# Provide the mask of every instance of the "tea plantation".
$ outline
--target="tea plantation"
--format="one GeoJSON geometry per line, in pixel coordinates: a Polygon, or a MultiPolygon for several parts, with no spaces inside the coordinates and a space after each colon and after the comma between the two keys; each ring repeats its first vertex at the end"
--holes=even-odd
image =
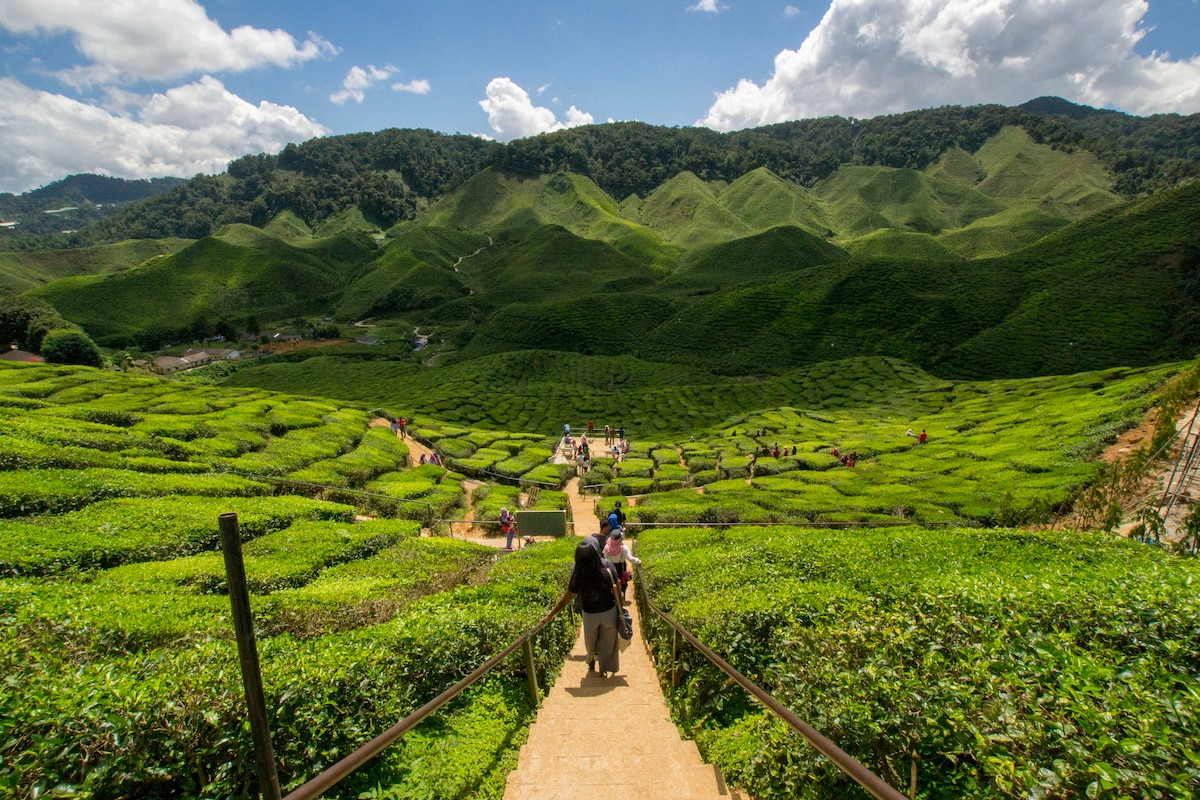
{"type": "MultiPolygon", "coordinates": [[[[725,395],[699,383],[656,397],[647,375],[644,394],[606,420],[630,427],[631,452],[614,460],[597,433],[586,491],[626,499],[651,595],[723,655],[887,780],[906,789],[914,763],[919,797],[1191,796],[1200,774],[1195,720],[1200,639],[1193,561],[1106,534],[1016,530],[1068,510],[1101,471],[1095,457],[1120,432],[1138,423],[1189,365],[1121,369],[1020,381],[941,381],[896,360],[868,358],[819,365],[725,395]],[[646,436],[635,423],[649,407],[665,419],[646,436]]],[[[385,426],[372,425],[379,397],[334,400],[50,365],[0,365],[0,740],[0,797],[245,796],[256,783],[216,524],[219,513],[238,512],[281,783],[293,789],[439,693],[537,621],[564,591],[573,549],[568,539],[509,553],[438,535],[469,509],[484,524],[536,486],[536,508],[565,508],[573,466],[550,463],[566,408],[559,393],[511,409],[546,418],[545,433],[490,422],[497,412],[468,393],[458,414],[415,413],[414,433],[440,453],[446,466],[408,467],[408,447],[385,426]],[[466,495],[465,479],[484,482],[466,495]]],[[[340,797],[499,797],[534,713],[517,656],[329,794],[340,797]]],[[[730,781],[763,798],[855,796],[834,772],[691,655],[673,709],[730,781]]],[[[565,615],[535,641],[540,686],[552,682],[576,635],[565,615]]]]}

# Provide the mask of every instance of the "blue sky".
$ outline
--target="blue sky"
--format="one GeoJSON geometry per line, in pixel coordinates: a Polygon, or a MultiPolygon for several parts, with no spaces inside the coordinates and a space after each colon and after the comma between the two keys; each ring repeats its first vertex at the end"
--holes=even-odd
{"type": "Polygon", "coordinates": [[[246,153],[267,152],[316,136],[407,126],[480,135],[504,141],[576,124],[621,120],[733,130],[790,119],[837,115],[861,118],[947,104],[1018,103],[1046,94],[1135,114],[1200,112],[1200,0],[530,0],[442,0],[422,3],[344,0],[0,0],[0,191],[21,192],[81,171],[132,178],[221,172],[228,160],[246,153]]]}

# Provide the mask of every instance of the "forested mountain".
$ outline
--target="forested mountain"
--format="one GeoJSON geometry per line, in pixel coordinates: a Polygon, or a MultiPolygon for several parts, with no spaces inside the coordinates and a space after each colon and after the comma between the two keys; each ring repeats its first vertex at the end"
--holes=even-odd
{"type": "MultiPolygon", "coordinates": [[[[453,191],[485,167],[499,167],[512,174],[534,176],[567,172],[585,176],[614,198],[645,197],[678,174],[688,171],[704,182],[731,181],[761,167],[786,180],[809,188],[845,165],[924,169],[954,148],[972,152],[1005,127],[1021,127],[1036,142],[1066,152],[1087,151],[1099,157],[1111,174],[1112,190],[1127,197],[1158,190],[1200,175],[1200,115],[1139,117],[1077,106],[1056,98],[1041,98],[1018,108],[993,105],[936,108],[862,120],[834,117],[790,122],[724,134],[700,127],[670,128],[633,122],[585,126],[501,144],[470,136],[397,129],[315,139],[271,155],[250,155],[231,162],[225,174],[196,177],[171,191],[70,234],[31,236],[28,228],[0,231],[0,249],[47,249],[110,243],[131,238],[200,238],[231,222],[262,226],[287,209],[315,228],[352,205],[382,230],[400,221],[412,219],[432,201],[453,191]]],[[[63,225],[33,232],[64,230],[63,225]]]]}
{"type": "Polygon", "coordinates": [[[147,180],[128,180],[93,174],[81,174],[71,176],[23,194],[0,193],[0,221],[11,236],[0,237],[0,248],[6,239],[28,244],[39,242],[39,236],[58,234],[65,230],[76,229],[115,213],[129,204],[159,195],[185,183],[184,178],[159,178],[147,180]]]}
{"type": "Polygon", "coordinates": [[[700,370],[727,380],[780,373],[825,361],[870,356],[899,358],[946,378],[1021,377],[1190,358],[1200,347],[1200,181],[1174,179],[1198,172],[1192,142],[1200,117],[1133,118],[1043,98],[1024,110],[992,106],[938,109],[865,121],[830,119],[790,123],[730,134],[627,123],[592,126],[502,145],[472,137],[406,130],[332,137],[234,161],[223,175],[198,177],[71,235],[90,247],[0,253],[0,287],[46,304],[107,347],[149,350],[193,340],[213,330],[259,332],[264,324],[302,330],[368,321],[390,331],[391,349],[351,357],[416,359],[404,340],[436,341],[427,363],[454,367],[516,353],[556,351],[586,358],[630,358],[668,370],[700,370]],[[1131,199],[1116,190],[1123,181],[1147,192],[1131,199]]]}

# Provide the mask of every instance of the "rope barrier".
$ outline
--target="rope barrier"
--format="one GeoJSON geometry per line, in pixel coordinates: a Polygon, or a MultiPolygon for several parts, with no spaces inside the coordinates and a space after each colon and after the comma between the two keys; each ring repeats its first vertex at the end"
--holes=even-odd
{"type": "Polygon", "coordinates": [[[275,476],[261,475],[233,470],[221,470],[225,474],[232,474],[258,481],[278,483],[283,483],[328,491],[346,493],[370,498],[423,505],[427,507],[433,507],[432,503],[425,501],[357,490],[347,488],[301,481],[275,476]]]}

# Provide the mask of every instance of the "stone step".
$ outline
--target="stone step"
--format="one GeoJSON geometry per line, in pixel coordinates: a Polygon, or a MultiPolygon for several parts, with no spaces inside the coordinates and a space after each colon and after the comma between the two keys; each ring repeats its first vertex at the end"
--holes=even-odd
{"type": "MultiPolygon", "coordinates": [[[[616,796],[623,800],[730,800],[732,796],[715,767],[705,764],[694,741],[682,739],[671,718],[660,688],[659,678],[642,639],[637,634],[620,657],[620,668],[614,676],[603,678],[588,669],[581,635],[556,681],[544,699],[519,755],[517,768],[509,774],[504,797],[508,800],[575,800],[589,795],[616,796]]],[[[630,607],[636,632],[641,629],[636,607],[630,607]]]]}
{"type": "Polygon", "coordinates": [[[630,765],[600,765],[593,767],[588,763],[558,765],[554,764],[546,767],[561,770],[564,766],[568,772],[535,771],[522,767],[510,774],[504,796],[506,800],[555,800],[559,798],[575,800],[588,794],[584,787],[601,786],[604,795],[629,800],[634,798],[684,800],[729,800],[729,796],[717,771],[711,765],[700,765],[672,770],[668,772],[642,772],[630,765]]]}

